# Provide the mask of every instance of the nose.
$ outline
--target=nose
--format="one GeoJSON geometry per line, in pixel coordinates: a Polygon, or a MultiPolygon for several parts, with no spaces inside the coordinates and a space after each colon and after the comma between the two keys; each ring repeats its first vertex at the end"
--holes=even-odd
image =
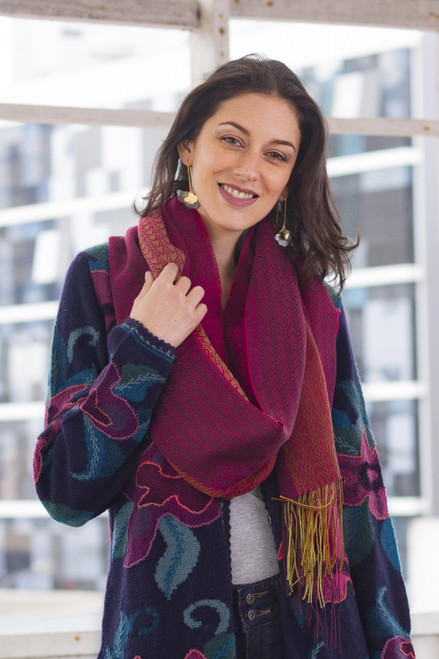
{"type": "Polygon", "coordinates": [[[259,161],[258,154],[248,151],[241,154],[239,160],[236,164],[234,171],[235,175],[243,180],[248,181],[253,181],[257,179],[259,175],[259,161]]]}

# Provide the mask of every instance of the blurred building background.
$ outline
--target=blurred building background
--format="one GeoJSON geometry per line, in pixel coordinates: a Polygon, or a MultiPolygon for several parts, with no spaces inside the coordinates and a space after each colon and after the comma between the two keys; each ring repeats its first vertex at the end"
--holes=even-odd
{"type": "MultiPolygon", "coordinates": [[[[188,31],[0,17],[0,104],[36,106],[36,121],[18,122],[13,116],[0,121],[0,588],[103,590],[107,571],[107,520],[103,516],[76,530],[53,523],[35,497],[32,479],[32,450],[42,426],[52,328],[65,271],[76,252],[124,231],[137,221],[130,205],[148,190],[152,161],[182,96],[190,89],[194,76],[188,31]],[[139,127],[107,124],[105,110],[156,112],[157,124],[139,127]],[[101,119],[90,111],[90,123],[48,121],[50,107],[102,109],[101,119]]],[[[438,474],[438,386],[435,365],[439,303],[437,294],[438,154],[436,137],[384,132],[382,118],[437,120],[437,35],[414,30],[229,19],[230,58],[256,51],[280,59],[297,72],[332,123],[327,164],[345,232],[355,238],[359,226],[362,237],[344,295],[356,357],[364,386],[367,407],[384,470],[384,476],[413,606],[422,609],[428,584],[421,584],[424,541],[418,542],[420,524],[439,514],[439,498],[434,473],[438,474]],[[341,130],[335,119],[353,119],[351,131],[341,130]],[[363,119],[368,119],[368,135],[361,128],[363,119]]]]}

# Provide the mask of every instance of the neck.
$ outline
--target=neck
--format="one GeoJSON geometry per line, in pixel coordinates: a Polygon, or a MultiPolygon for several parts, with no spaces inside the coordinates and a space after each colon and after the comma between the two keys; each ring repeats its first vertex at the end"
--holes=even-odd
{"type": "Polygon", "coordinates": [[[222,290],[222,305],[224,309],[227,302],[233,282],[236,269],[235,257],[234,253],[239,236],[238,237],[234,236],[220,239],[217,237],[210,236],[213,250],[214,252],[218,268],[222,290]]]}

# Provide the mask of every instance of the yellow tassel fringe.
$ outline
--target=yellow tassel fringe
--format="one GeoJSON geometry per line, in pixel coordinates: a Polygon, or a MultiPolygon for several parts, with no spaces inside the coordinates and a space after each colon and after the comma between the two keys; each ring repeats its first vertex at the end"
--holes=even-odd
{"type": "Polygon", "coordinates": [[[342,520],[343,494],[342,480],[305,494],[294,500],[282,496],[284,522],[287,533],[287,546],[283,548],[286,553],[286,577],[291,591],[298,582],[302,583],[303,591],[302,599],[311,604],[318,602],[320,608],[325,606],[323,587],[323,577],[333,577],[342,570],[344,558],[344,550],[342,520]]]}

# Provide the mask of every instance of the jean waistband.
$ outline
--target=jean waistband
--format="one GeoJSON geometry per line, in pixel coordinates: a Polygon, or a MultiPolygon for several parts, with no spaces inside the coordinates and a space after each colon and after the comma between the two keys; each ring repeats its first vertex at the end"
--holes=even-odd
{"type": "Polygon", "coordinates": [[[250,584],[234,586],[234,592],[235,602],[244,631],[248,631],[261,624],[265,624],[277,620],[281,618],[280,595],[281,591],[280,582],[280,574],[261,581],[250,584]]]}

